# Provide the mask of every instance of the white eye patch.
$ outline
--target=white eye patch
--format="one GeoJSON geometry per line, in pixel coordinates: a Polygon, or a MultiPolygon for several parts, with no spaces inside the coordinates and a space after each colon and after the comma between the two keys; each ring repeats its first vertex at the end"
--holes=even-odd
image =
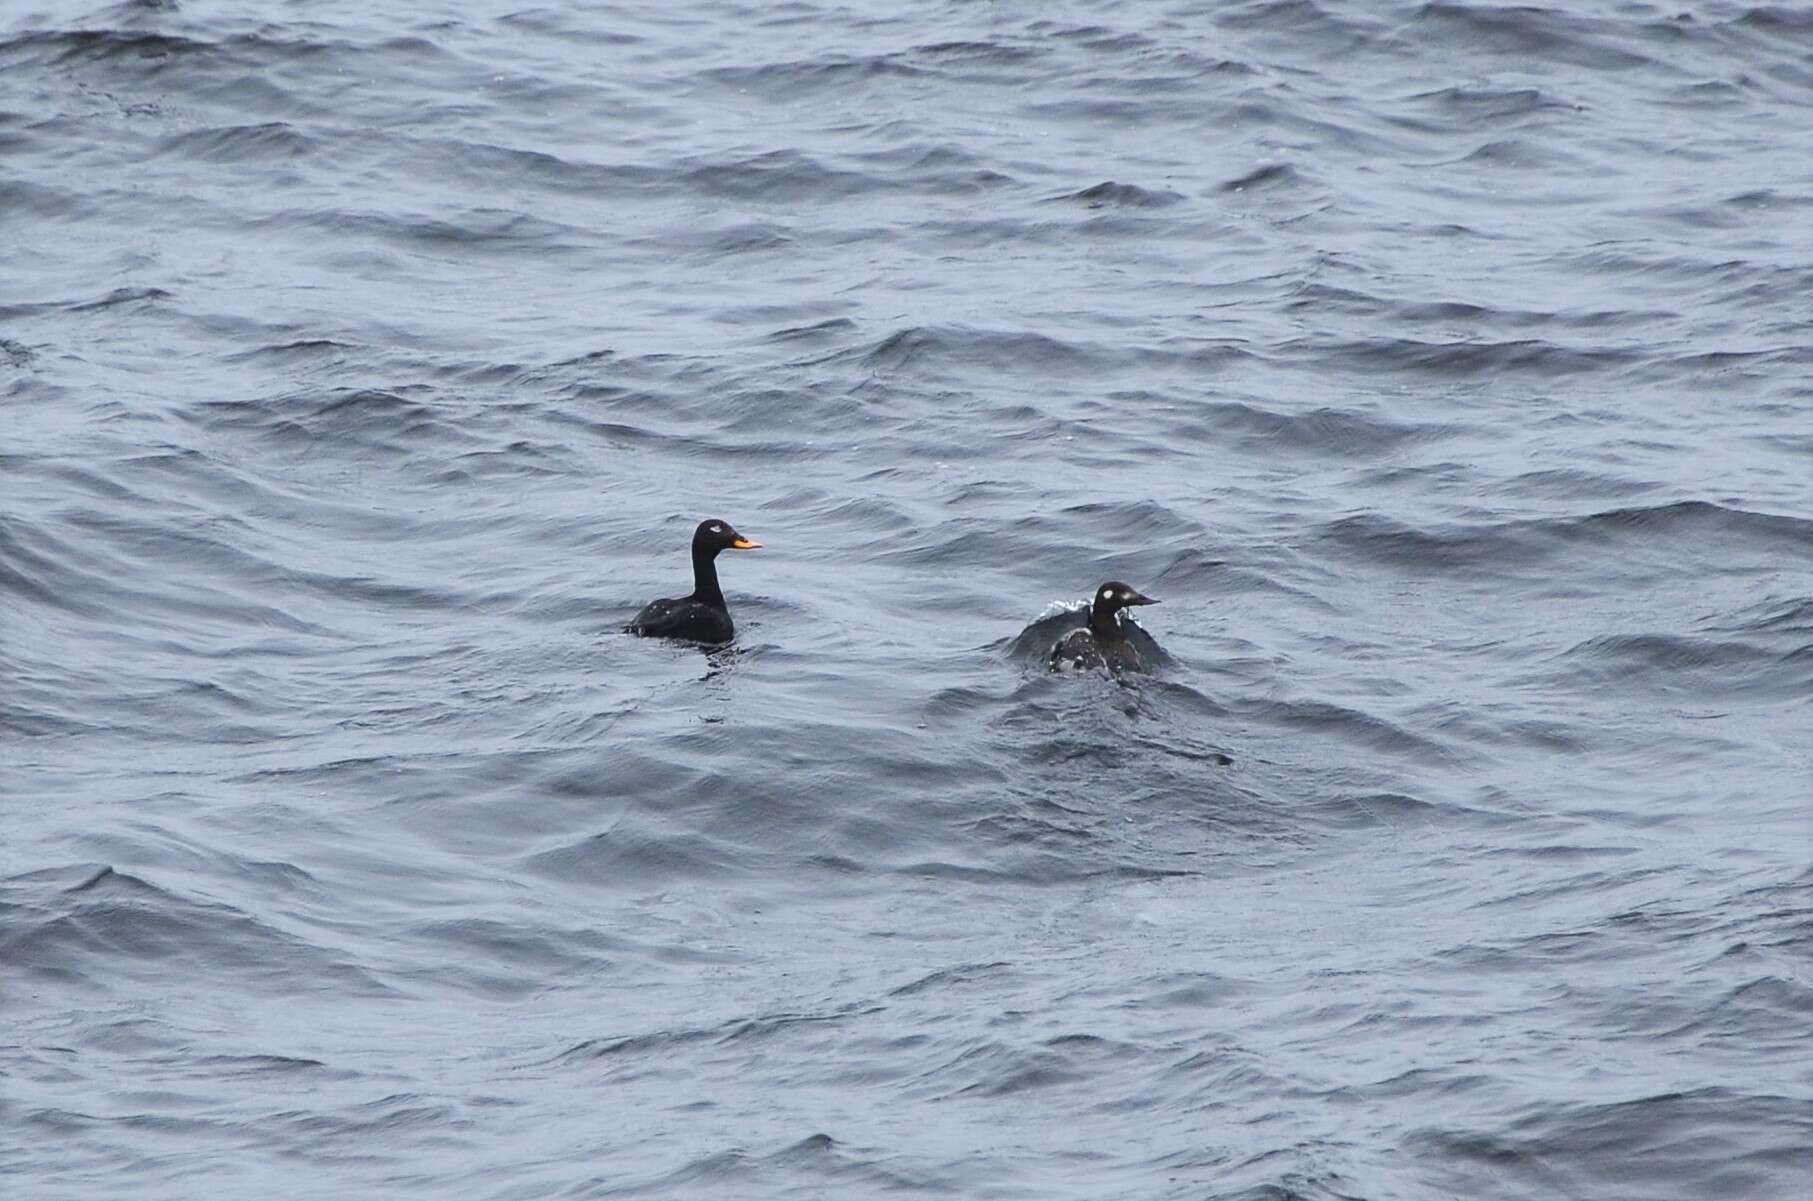
{"type": "Polygon", "coordinates": [[[723,533],[723,527],[718,524],[713,524],[710,528],[712,533],[723,533]]]}

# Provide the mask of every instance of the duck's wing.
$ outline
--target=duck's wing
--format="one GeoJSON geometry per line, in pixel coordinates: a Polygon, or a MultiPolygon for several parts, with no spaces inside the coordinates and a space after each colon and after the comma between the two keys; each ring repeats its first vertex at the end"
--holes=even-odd
{"type": "Polygon", "coordinates": [[[652,602],[643,608],[625,627],[628,632],[644,636],[683,639],[712,644],[729,642],[734,634],[734,626],[726,611],[688,598],[675,599],[663,598],[652,602]]]}
{"type": "Polygon", "coordinates": [[[688,603],[682,599],[670,598],[659,598],[648,603],[631,618],[625,627],[627,632],[642,634],[650,633],[671,617],[675,610],[688,603]]]}

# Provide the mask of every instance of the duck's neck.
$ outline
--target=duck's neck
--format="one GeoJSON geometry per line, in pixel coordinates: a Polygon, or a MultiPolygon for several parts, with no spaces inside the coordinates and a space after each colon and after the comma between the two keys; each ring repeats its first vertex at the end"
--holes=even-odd
{"type": "Polygon", "coordinates": [[[692,556],[695,584],[693,599],[721,609],[728,608],[721,590],[715,566],[716,550],[695,545],[692,549],[692,556]]]}
{"type": "Polygon", "coordinates": [[[1120,640],[1125,637],[1125,632],[1117,617],[1115,608],[1096,603],[1092,606],[1089,622],[1089,629],[1096,639],[1109,641],[1120,640]]]}

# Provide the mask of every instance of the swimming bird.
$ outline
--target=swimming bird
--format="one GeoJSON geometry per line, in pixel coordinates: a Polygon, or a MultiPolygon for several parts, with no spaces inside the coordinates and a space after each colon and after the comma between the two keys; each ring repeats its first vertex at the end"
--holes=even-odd
{"type": "Polygon", "coordinates": [[[760,548],[762,544],[745,538],[726,522],[709,518],[696,528],[691,545],[695,587],[692,593],[685,597],[656,599],[640,610],[624,629],[636,635],[680,639],[713,645],[730,642],[736,632],[718,581],[715,559],[725,549],[748,550],[760,548]]]}
{"type": "Polygon", "coordinates": [[[1104,668],[1114,672],[1125,671],[1142,672],[1146,670],[1137,649],[1129,640],[1120,615],[1125,607],[1159,603],[1122,582],[1110,581],[1101,585],[1094,598],[1086,628],[1072,631],[1054,646],[1050,661],[1051,671],[1083,671],[1104,668]]]}

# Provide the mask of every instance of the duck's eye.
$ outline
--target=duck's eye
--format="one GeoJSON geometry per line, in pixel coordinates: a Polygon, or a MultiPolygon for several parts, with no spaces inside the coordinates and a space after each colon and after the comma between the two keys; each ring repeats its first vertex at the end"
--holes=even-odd
{"type": "Polygon", "coordinates": [[[712,533],[723,533],[723,528],[721,525],[715,524],[710,527],[712,533]]]}

